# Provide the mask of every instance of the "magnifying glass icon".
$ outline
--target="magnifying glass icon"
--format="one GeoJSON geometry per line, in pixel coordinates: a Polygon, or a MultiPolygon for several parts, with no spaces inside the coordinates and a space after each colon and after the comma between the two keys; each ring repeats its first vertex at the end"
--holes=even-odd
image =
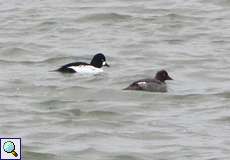
{"type": "Polygon", "coordinates": [[[16,158],[18,156],[17,152],[15,150],[15,146],[13,142],[12,141],[8,141],[4,143],[3,148],[5,152],[10,153],[14,155],[16,158]]]}

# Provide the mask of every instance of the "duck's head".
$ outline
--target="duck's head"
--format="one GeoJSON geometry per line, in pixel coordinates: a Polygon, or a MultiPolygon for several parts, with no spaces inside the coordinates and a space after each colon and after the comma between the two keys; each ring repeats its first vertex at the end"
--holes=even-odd
{"type": "Polygon", "coordinates": [[[95,55],[92,60],[90,64],[94,66],[94,67],[101,68],[102,66],[106,66],[109,67],[109,65],[107,64],[105,56],[101,53],[99,53],[95,55]]]}
{"type": "Polygon", "coordinates": [[[160,80],[158,81],[165,82],[167,80],[174,80],[168,75],[167,71],[163,70],[161,70],[157,72],[155,76],[155,79],[160,80]]]}

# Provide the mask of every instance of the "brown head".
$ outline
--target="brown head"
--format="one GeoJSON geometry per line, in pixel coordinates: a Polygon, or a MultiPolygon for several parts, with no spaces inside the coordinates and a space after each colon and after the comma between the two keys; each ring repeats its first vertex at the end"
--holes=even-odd
{"type": "Polygon", "coordinates": [[[163,70],[161,70],[157,72],[155,76],[155,79],[160,80],[158,81],[165,82],[167,80],[174,80],[168,75],[167,71],[163,70]]]}

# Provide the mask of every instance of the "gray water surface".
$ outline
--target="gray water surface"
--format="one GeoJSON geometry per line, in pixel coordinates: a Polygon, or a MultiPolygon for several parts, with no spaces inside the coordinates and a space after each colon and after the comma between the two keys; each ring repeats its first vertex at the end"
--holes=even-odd
{"type": "Polygon", "coordinates": [[[0,108],[0,137],[21,137],[23,142],[23,159],[34,160],[151,160],[230,160],[230,155],[230,57],[230,1],[226,0],[153,0],[145,0],[141,1],[133,0],[45,0],[34,1],[30,0],[0,0],[0,7],[0,108]],[[89,62],[94,54],[100,52],[104,53],[111,68],[105,68],[103,74],[92,76],[65,75],[51,71],[66,63],[77,61],[84,61],[89,62]],[[131,82],[143,78],[152,77],[159,69],[166,69],[175,80],[168,82],[168,93],[156,93],[123,91],[131,82]]]}

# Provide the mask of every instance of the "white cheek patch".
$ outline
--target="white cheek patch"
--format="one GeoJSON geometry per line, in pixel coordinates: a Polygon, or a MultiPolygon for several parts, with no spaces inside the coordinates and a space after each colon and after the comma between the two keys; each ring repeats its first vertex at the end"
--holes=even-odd
{"type": "Polygon", "coordinates": [[[102,64],[104,67],[106,65],[106,61],[105,60],[102,64]]]}

